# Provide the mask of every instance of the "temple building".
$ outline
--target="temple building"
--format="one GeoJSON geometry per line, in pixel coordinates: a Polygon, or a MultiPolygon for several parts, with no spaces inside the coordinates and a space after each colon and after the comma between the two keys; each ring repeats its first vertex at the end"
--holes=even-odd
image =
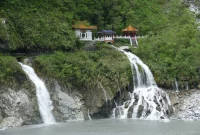
{"type": "Polygon", "coordinates": [[[136,35],[136,33],[138,30],[130,25],[128,27],[122,30],[124,35],[126,36],[135,37],[136,35]]]}
{"type": "Polygon", "coordinates": [[[95,26],[90,26],[88,22],[86,21],[79,21],[74,24],[76,25],[73,25],[73,28],[75,31],[76,36],[80,38],[80,40],[83,40],[88,41],[92,40],[92,30],[97,29],[97,27],[95,26]]]}
{"type": "Polygon", "coordinates": [[[112,43],[110,44],[114,43],[114,37],[116,32],[115,32],[111,30],[102,30],[98,32],[97,32],[99,39],[97,40],[103,41],[107,43],[112,43]]]}

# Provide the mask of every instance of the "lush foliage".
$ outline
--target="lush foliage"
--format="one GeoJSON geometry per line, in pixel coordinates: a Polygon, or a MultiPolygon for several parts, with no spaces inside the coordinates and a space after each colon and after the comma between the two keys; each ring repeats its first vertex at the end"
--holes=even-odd
{"type": "Polygon", "coordinates": [[[78,87],[79,90],[86,89],[96,89],[100,84],[107,89],[105,90],[110,90],[113,92],[119,91],[119,88],[124,87],[128,85],[131,79],[131,70],[130,65],[126,56],[111,47],[104,45],[98,45],[98,50],[89,52],[84,50],[76,52],[70,53],[57,52],[52,55],[44,55],[36,57],[36,63],[37,69],[40,69],[40,73],[47,76],[55,78],[62,81],[70,87],[78,87]]]}
{"type": "MultiPolygon", "coordinates": [[[[28,0],[30,1],[22,0],[8,0],[3,3],[3,10],[1,11],[2,17],[6,19],[6,25],[7,27],[6,32],[8,36],[6,39],[9,43],[8,42],[9,47],[13,50],[20,48],[25,48],[27,51],[31,48],[35,48],[35,50],[45,51],[50,50],[70,50],[76,48],[75,43],[75,35],[72,29],[72,21],[74,6],[74,2],[69,0],[60,0],[56,1],[52,0],[51,1],[47,0],[40,1],[36,0],[28,0]]],[[[5,40],[5,37],[0,36],[5,40]]]]}
{"type": "MultiPolygon", "coordinates": [[[[103,78],[107,79],[107,69],[110,62],[117,62],[113,59],[119,56],[121,60],[122,55],[113,55],[111,50],[101,49],[96,52],[91,52],[81,51],[83,43],[77,40],[72,29],[72,24],[79,20],[86,20],[93,25],[97,25],[98,30],[107,29],[112,29],[121,35],[121,30],[129,25],[136,27],[139,30],[138,35],[145,35],[145,38],[139,40],[139,47],[133,51],[146,63],[150,66],[158,82],[169,85],[176,79],[182,82],[190,81],[191,82],[199,81],[199,73],[200,65],[199,61],[200,47],[200,33],[197,27],[194,16],[188,9],[188,3],[180,0],[120,0],[64,0],[28,0],[1,0],[0,5],[1,9],[0,14],[0,22],[6,20],[6,23],[0,23],[0,48],[6,48],[6,44],[12,50],[22,49],[29,50],[28,52],[64,51],[66,53],[58,52],[53,55],[46,55],[36,58],[40,68],[47,74],[64,80],[70,84],[74,82],[79,85],[88,84],[99,75],[103,78]],[[98,65],[102,62],[103,67],[98,65]],[[69,59],[73,61],[71,64],[69,59]],[[108,63],[105,67],[104,63],[108,63]],[[48,68],[44,68],[46,64],[48,68]],[[94,69],[98,69],[96,73],[94,69]],[[106,70],[104,72],[103,66],[106,70]]],[[[108,68],[110,73],[113,69],[113,76],[118,66],[123,69],[125,68],[119,63],[108,68]]],[[[127,44],[125,40],[116,41],[116,46],[121,46],[120,43],[127,44]]],[[[103,81],[104,85],[106,85],[106,81],[103,81]]]]}
{"type": "Polygon", "coordinates": [[[5,28],[7,25],[7,29],[1,29],[0,33],[0,39],[7,43],[11,50],[24,49],[29,52],[43,52],[55,50],[73,50],[77,49],[75,35],[72,29],[72,23],[81,20],[85,20],[89,21],[92,25],[97,25],[98,30],[107,29],[111,29],[115,30],[119,34],[121,34],[121,30],[129,25],[133,25],[135,27],[139,29],[139,33],[143,35],[163,28],[163,22],[166,20],[164,19],[162,9],[168,1],[158,0],[151,1],[147,0],[101,0],[97,1],[91,0],[81,0],[77,1],[69,0],[45,0],[41,1],[37,0],[5,0],[0,2],[1,9],[0,14],[0,18],[4,18],[6,21],[5,28]]]}
{"type": "Polygon", "coordinates": [[[161,84],[166,83],[164,84],[170,85],[174,82],[176,77],[179,82],[184,83],[187,81],[191,83],[199,80],[199,76],[198,69],[200,66],[199,56],[200,52],[200,33],[195,24],[195,20],[192,14],[183,4],[178,1],[174,1],[168,4],[167,10],[169,9],[167,13],[163,15],[166,19],[166,22],[162,24],[166,27],[157,31],[157,35],[150,35],[143,39],[140,39],[140,44],[137,50],[133,50],[148,64],[153,71],[157,81],[161,84]]]}
{"type": "Polygon", "coordinates": [[[161,11],[163,7],[169,1],[157,0],[152,1],[146,0],[100,0],[96,1],[92,0],[81,0],[76,3],[76,5],[77,9],[73,19],[78,20],[78,19],[83,20],[88,20],[92,23],[97,25],[99,30],[104,29],[114,29],[116,32],[121,33],[121,30],[129,25],[132,25],[140,30],[140,34],[145,34],[150,31],[160,29],[164,20],[162,15],[163,15],[162,11],[161,11]],[[157,26],[159,25],[160,27],[157,26]]]}
{"type": "Polygon", "coordinates": [[[0,86],[3,86],[8,85],[12,87],[13,87],[12,85],[16,84],[23,85],[23,82],[26,81],[26,77],[17,61],[14,57],[6,56],[0,56],[0,86]]]}

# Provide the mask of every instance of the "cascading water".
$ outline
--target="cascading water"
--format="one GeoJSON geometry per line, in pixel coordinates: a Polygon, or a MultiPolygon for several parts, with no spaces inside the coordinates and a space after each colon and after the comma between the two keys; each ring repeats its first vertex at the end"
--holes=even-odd
{"type": "Polygon", "coordinates": [[[186,82],[186,90],[189,90],[188,82],[186,82]]]}
{"type": "Polygon", "coordinates": [[[88,119],[91,120],[92,120],[90,115],[89,108],[88,110],[88,119]]]}
{"type": "Polygon", "coordinates": [[[54,117],[51,111],[52,111],[53,108],[52,101],[51,101],[49,93],[43,81],[37,76],[32,67],[28,66],[29,65],[25,65],[21,63],[19,63],[32,82],[35,84],[36,88],[36,93],[39,109],[42,119],[45,124],[52,124],[56,122],[54,117]]]}
{"type": "Polygon", "coordinates": [[[117,118],[137,118],[153,120],[166,119],[168,119],[168,116],[171,104],[167,93],[159,88],[158,88],[153,76],[148,66],[141,61],[137,56],[129,52],[125,52],[124,50],[119,50],[122,52],[127,56],[131,64],[133,77],[134,91],[130,95],[130,100],[127,101],[122,104],[124,105],[116,106],[117,107],[113,109],[113,112],[112,117],[117,118]]]}
{"type": "Polygon", "coordinates": [[[179,92],[179,85],[177,80],[176,79],[175,77],[175,86],[176,92],[179,92]]]}

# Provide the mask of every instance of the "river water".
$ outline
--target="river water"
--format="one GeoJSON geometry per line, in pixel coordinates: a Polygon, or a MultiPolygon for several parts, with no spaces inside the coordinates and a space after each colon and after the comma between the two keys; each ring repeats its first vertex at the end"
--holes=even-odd
{"type": "Polygon", "coordinates": [[[0,135],[200,135],[200,122],[182,121],[172,121],[168,122],[160,121],[154,121],[127,119],[104,119],[102,120],[97,120],[85,121],[73,122],[59,123],[51,125],[39,125],[25,126],[20,128],[10,129],[2,131],[0,131],[0,135]]]}

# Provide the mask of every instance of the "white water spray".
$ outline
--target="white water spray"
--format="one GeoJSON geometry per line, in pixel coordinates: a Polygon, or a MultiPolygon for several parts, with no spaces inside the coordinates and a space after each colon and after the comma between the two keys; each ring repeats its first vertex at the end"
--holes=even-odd
{"type": "Polygon", "coordinates": [[[186,90],[189,90],[188,82],[186,82],[186,90]]]}
{"type": "Polygon", "coordinates": [[[117,118],[137,118],[153,120],[166,119],[168,119],[169,109],[169,105],[170,107],[171,103],[168,96],[165,91],[164,91],[157,87],[157,85],[151,72],[148,66],[141,61],[137,56],[129,52],[125,52],[124,50],[119,50],[122,52],[127,56],[131,64],[133,75],[134,90],[131,94],[131,99],[125,102],[120,106],[115,106],[117,107],[113,109],[113,112],[112,117],[117,118]]]}
{"type": "Polygon", "coordinates": [[[175,86],[176,92],[179,92],[179,85],[177,80],[176,79],[175,77],[175,86]]]}
{"type": "Polygon", "coordinates": [[[91,120],[93,120],[91,118],[89,108],[88,110],[88,119],[91,120]]]}
{"type": "Polygon", "coordinates": [[[108,103],[108,99],[110,101],[111,100],[108,94],[100,82],[99,85],[101,88],[104,94],[106,102],[107,105],[108,103]]]}
{"type": "Polygon", "coordinates": [[[51,101],[49,93],[43,81],[37,76],[32,67],[31,67],[27,65],[25,65],[21,63],[19,63],[32,82],[35,84],[36,88],[36,94],[39,108],[40,114],[44,123],[47,124],[52,124],[56,122],[54,117],[51,111],[53,110],[53,108],[52,101],[51,101]]]}

